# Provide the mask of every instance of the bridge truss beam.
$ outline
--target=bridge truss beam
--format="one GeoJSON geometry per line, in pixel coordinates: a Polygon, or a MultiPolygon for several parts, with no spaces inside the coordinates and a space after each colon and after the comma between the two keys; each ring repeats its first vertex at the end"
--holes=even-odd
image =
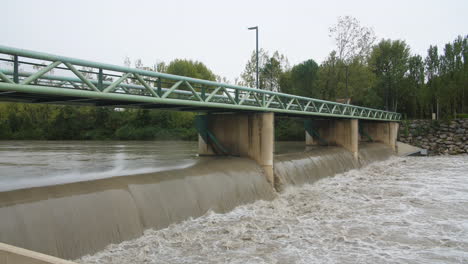
{"type": "Polygon", "coordinates": [[[129,68],[25,50],[8,47],[0,45],[0,61],[5,61],[9,68],[0,68],[0,100],[7,101],[14,101],[63,104],[99,105],[131,107],[142,105],[146,108],[161,108],[161,105],[197,110],[198,109],[218,111],[222,110],[241,111],[273,112],[289,115],[317,116],[343,118],[389,121],[396,121],[401,118],[401,114],[381,110],[269,91],[162,73],[149,70],[129,68]],[[28,68],[29,71],[19,70],[20,66],[28,68]]]}

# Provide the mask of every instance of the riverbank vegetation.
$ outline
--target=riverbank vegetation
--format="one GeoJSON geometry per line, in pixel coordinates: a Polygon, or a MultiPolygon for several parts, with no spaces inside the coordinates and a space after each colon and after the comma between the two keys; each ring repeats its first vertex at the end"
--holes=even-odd
{"type": "MultiPolygon", "coordinates": [[[[259,53],[259,88],[327,100],[344,102],[403,113],[404,118],[431,118],[434,112],[440,119],[464,116],[468,110],[468,35],[456,37],[442,47],[430,45],[425,55],[414,54],[408,44],[403,40],[382,39],[378,41],[372,29],[361,25],[357,20],[351,17],[342,17],[330,29],[330,36],[336,41],[336,47],[320,65],[312,58],[291,67],[286,55],[261,49],[259,53]]],[[[175,112],[140,109],[124,109],[23,104],[19,103],[0,103],[0,139],[81,139],[161,140],[170,139],[195,140],[197,136],[193,125],[194,113],[175,112]]],[[[201,62],[177,59],[167,64],[159,63],[151,67],[144,66],[139,59],[133,63],[126,57],[124,65],[143,69],[223,82],[228,80],[217,75],[201,62]]],[[[276,137],[280,140],[301,140],[304,136],[301,120],[277,118],[276,123],[276,137]]],[[[246,65],[244,70],[234,84],[255,87],[255,51],[246,65]]]]}

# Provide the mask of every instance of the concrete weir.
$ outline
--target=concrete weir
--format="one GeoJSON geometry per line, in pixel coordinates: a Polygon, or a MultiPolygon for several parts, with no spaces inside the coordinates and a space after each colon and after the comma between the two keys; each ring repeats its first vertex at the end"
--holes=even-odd
{"type": "MultiPolygon", "coordinates": [[[[231,114],[213,114],[205,116],[199,141],[199,153],[201,157],[196,164],[188,168],[137,175],[133,175],[0,192],[0,241],[15,246],[66,259],[73,259],[102,250],[107,245],[139,237],[148,228],[160,229],[192,217],[198,217],[211,210],[218,212],[227,212],[239,205],[253,202],[260,199],[269,200],[276,198],[276,192],[287,186],[311,183],[321,178],[363,166],[373,161],[386,159],[395,153],[398,123],[366,121],[354,119],[336,119],[313,120],[313,125],[307,129],[306,145],[310,145],[305,152],[274,155],[274,113],[251,113],[247,112],[231,114]]],[[[13,248],[0,251],[0,263],[24,263],[13,259],[12,252],[20,252],[13,248]]],[[[46,262],[23,262],[28,263],[50,263],[46,262]]]]}
{"type": "Polygon", "coordinates": [[[102,250],[107,245],[139,237],[147,228],[162,229],[174,223],[201,216],[210,210],[220,213],[227,212],[239,205],[253,202],[257,200],[271,200],[277,196],[265,178],[261,168],[253,160],[232,157],[201,158],[196,164],[188,168],[136,175],[132,175],[80,182],[15,190],[0,192],[0,241],[15,246],[66,259],[73,259],[102,250]]]}
{"type": "Polygon", "coordinates": [[[353,153],[336,146],[325,147],[315,146],[308,147],[308,150],[303,152],[289,153],[275,155],[275,165],[274,169],[275,177],[275,187],[277,191],[281,191],[290,186],[306,184],[311,184],[322,178],[331,176],[348,171],[352,169],[357,169],[370,163],[384,160],[395,154],[391,149],[383,143],[373,143],[361,142],[359,145],[358,159],[355,159],[353,153]]]}

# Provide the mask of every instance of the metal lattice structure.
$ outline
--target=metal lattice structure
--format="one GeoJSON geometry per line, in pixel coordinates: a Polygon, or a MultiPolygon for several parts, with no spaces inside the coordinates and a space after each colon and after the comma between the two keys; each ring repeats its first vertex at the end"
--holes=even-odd
{"type": "Polygon", "coordinates": [[[0,69],[0,100],[21,102],[126,107],[134,107],[178,110],[183,111],[205,112],[216,111],[256,111],[273,112],[287,115],[366,119],[386,121],[395,121],[402,117],[398,113],[298,96],[263,90],[168,74],[148,70],[123,67],[13,48],[0,45],[0,61],[2,65],[0,69]],[[23,66],[29,70],[21,69],[23,66]]]}

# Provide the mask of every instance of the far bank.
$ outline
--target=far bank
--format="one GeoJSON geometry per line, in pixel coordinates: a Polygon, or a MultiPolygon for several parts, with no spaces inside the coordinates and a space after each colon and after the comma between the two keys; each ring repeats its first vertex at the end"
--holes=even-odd
{"type": "Polygon", "coordinates": [[[468,153],[468,119],[456,119],[452,120],[405,120],[400,122],[399,141],[413,145],[428,150],[428,155],[439,155],[444,154],[455,155],[468,153]]]}

